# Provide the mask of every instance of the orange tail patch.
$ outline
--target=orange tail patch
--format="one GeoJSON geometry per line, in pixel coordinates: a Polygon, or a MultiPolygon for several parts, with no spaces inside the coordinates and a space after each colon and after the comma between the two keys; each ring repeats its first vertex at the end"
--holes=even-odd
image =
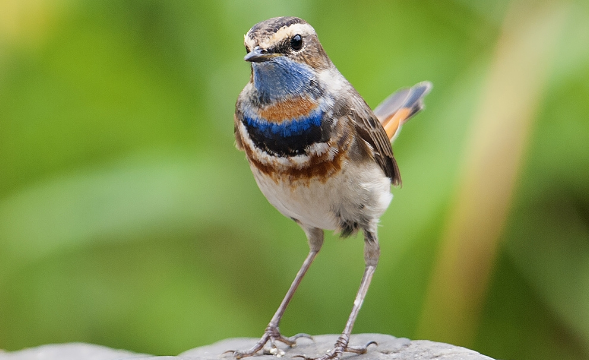
{"type": "Polygon", "coordinates": [[[392,142],[398,135],[402,126],[414,115],[424,108],[423,99],[430,91],[433,85],[429,82],[421,82],[412,87],[399,90],[388,97],[378,106],[374,109],[374,113],[380,121],[386,132],[388,137],[392,142]]]}
{"type": "Polygon", "coordinates": [[[389,139],[392,140],[397,133],[400,128],[409,118],[412,114],[412,108],[401,108],[391,116],[383,120],[382,124],[386,132],[389,139]]]}

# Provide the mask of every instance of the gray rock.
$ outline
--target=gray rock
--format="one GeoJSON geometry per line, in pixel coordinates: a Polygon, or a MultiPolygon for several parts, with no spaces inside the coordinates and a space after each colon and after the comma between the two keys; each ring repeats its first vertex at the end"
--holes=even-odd
{"type": "Polygon", "coordinates": [[[2,352],[0,349],[0,359],[3,360],[64,360],[104,360],[135,359],[148,356],[144,354],[139,354],[124,350],[116,350],[103,346],[81,343],[67,343],[65,344],[49,344],[13,352],[2,352]]]}
{"type": "MultiPolygon", "coordinates": [[[[258,339],[252,338],[235,338],[220,341],[211,345],[199,347],[185,352],[177,356],[156,356],[134,353],[123,350],[118,350],[96,345],[77,343],[48,345],[12,352],[0,353],[0,360],[124,360],[128,359],[137,360],[162,360],[166,359],[185,360],[233,360],[232,354],[224,353],[229,350],[245,350],[251,347],[258,339]]],[[[408,339],[379,334],[356,334],[351,337],[350,344],[358,346],[366,344],[371,341],[376,341],[379,346],[371,345],[366,354],[360,355],[348,353],[344,354],[343,359],[366,360],[394,360],[398,359],[417,360],[426,360],[430,359],[443,360],[494,360],[472,350],[447,344],[423,340],[412,341],[408,339]]],[[[313,337],[314,341],[302,338],[297,341],[296,347],[290,348],[286,346],[279,345],[281,357],[292,360],[294,356],[301,355],[309,357],[318,357],[330,350],[339,335],[321,335],[313,337]]],[[[255,357],[256,360],[275,360],[277,356],[269,354],[261,354],[255,357]]]]}

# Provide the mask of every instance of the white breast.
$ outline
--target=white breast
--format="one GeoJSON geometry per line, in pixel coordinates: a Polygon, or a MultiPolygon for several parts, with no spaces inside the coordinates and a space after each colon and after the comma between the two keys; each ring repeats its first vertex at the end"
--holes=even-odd
{"type": "Polygon", "coordinates": [[[366,162],[360,164],[346,163],[341,171],[330,177],[323,182],[318,179],[307,181],[282,179],[277,181],[263,173],[253,166],[251,168],[259,188],[271,204],[279,210],[283,215],[297,220],[306,225],[328,230],[338,230],[341,219],[353,221],[364,219],[376,222],[388,207],[393,197],[390,191],[390,180],[376,163],[366,162]]]}

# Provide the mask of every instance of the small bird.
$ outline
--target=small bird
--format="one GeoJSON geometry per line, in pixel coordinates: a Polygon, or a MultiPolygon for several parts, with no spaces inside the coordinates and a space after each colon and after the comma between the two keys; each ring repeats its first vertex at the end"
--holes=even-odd
{"type": "Polygon", "coordinates": [[[354,88],[340,73],[326,54],[313,27],[298,17],[277,17],[255,24],[244,37],[246,53],[244,60],[252,63],[250,80],[237,99],[234,121],[234,129],[237,148],[244,151],[255,179],[261,191],[277,210],[297,223],[305,233],[311,249],[285,297],[266,329],[261,339],[250,349],[244,351],[230,350],[236,358],[251,357],[270,343],[272,353],[280,352],[276,346],[277,340],[293,347],[299,337],[311,337],[303,333],[287,338],[279,332],[279,322],[303,277],[321,248],[324,238],[324,230],[336,230],[344,238],[362,230],[364,237],[365,270],[351,313],[343,331],[332,349],[319,360],[339,359],[344,352],[365,353],[370,343],[364,346],[349,346],[351,331],[378,263],[380,251],[377,235],[377,222],[392,201],[391,185],[401,185],[400,173],[392,151],[391,143],[405,122],[423,108],[423,98],[433,86],[427,81],[392,94],[373,111],[354,88]]]}

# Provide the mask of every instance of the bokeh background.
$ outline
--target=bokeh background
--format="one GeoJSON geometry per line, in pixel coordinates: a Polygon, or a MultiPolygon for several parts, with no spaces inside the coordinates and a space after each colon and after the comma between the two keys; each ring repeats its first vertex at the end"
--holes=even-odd
{"type": "MultiPolygon", "coordinates": [[[[395,199],[380,223],[381,262],[353,332],[375,332],[454,343],[502,359],[588,359],[589,347],[589,4],[586,0],[410,1],[267,1],[45,0],[0,0],[0,348],[10,351],[42,344],[80,341],[160,355],[171,355],[229,337],[261,335],[308,251],[303,232],[269,205],[256,186],[243,154],[233,147],[233,109],[238,94],[250,77],[241,38],[254,23],[278,15],[300,15],[314,26],[331,60],[373,107],[397,88],[428,79],[435,84],[425,111],[405,126],[394,148],[403,176],[403,188],[393,188],[395,199]]],[[[363,269],[362,237],[344,240],[328,233],[323,250],[296,295],[281,324],[282,333],[339,333],[344,327],[363,269]]]]}

